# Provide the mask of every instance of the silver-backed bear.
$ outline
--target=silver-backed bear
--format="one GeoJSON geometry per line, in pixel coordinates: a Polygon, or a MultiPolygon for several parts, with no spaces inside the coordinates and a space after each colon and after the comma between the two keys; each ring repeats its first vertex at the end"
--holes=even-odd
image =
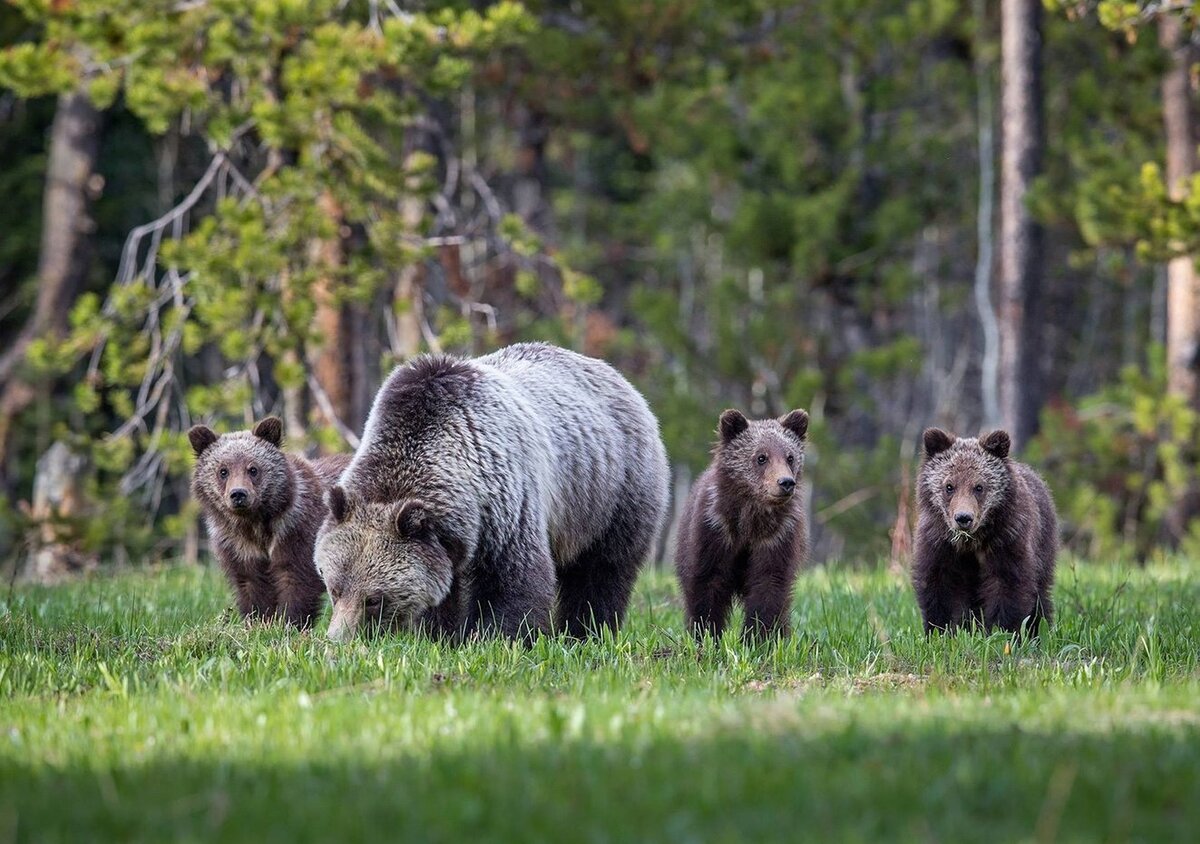
{"type": "Polygon", "coordinates": [[[668,495],[668,466],[656,419],[640,394],[608,364],[545,344],[518,344],[473,360],[440,355],[421,357],[393,370],[374,400],[358,453],[329,497],[330,513],[318,538],[316,559],[334,604],[329,637],[343,640],[369,621],[373,627],[422,627],[436,635],[463,636],[486,632],[521,638],[556,626],[575,636],[622,620],[635,579],[660,530],[668,495]]]}

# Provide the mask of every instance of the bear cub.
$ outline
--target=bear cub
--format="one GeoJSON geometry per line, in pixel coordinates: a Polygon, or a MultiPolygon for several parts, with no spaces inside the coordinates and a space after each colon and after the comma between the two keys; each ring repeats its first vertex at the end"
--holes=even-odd
{"type": "Polygon", "coordinates": [[[235,591],[238,609],[244,617],[268,620],[279,616],[299,628],[308,628],[318,612],[325,586],[312,561],[316,534],[327,513],[325,495],[351,460],[348,455],[333,455],[313,461],[281,451],[282,422],[274,416],[259,421],[253,430],[220,435],[203,425],[192,427],[187,434],[197,457],[191,491],[201,505],[213,550],[235,591]]]}
{"type": "Polygon", "coordinates": [[[1028,466],[1009,459],[1010,437],[1005,431],[994,431],[977,438],[957,438],[935,427],[924,431],[924,457],[917,484],[919,507],[916,553],[911,576],[927,634],[974,623],[1015,633],[1024,629],[1036,636],[1041,620],[1052,621],[1053,604],[1051,599],[1057,543],[1056,512],[1046,483],[1028,466]]]}
{"type": "Polygon", "coordinates": [[[802,475],[809,418],[807,412],[798,409],[777,420],[750,421],[739,411],[730,409],[721,414],[713,461],[696,482],[685,504],[678,533],[676,567],[684,598],[687,624],[698,638],[709,632],[715,639],[723,633],[735,596],[740,597],[745,609],[744,639],[756,639],[768,633],[787,633],[794,579],[807,553],[808,527],[801,497],[795,493],[802,475]]]}

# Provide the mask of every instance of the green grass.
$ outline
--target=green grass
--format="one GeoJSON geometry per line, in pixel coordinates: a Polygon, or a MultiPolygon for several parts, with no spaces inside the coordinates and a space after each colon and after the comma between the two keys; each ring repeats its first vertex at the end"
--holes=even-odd
{"type": "Polygon", "coordinates": [[[459,841],[810,840],[1195,840],[1200,811],[1200,570],[1181,564],[1140,570],[1064,564],[1060,572],[1058,625],[1038,643],[1012,646],[1004,636],[961,635],[925,640],[907,582],[896,575],[818,570],[801,576],[793,617],[798,634],[782,642],[744,649],[735,636],[701,649],[685,638],[674,585],[665,574],[644,577],[628,625],[614,638],[575,644],[549,638],[528,649],[491,640],[454,649],[408,635],[338,646],[275,626],[247,629],[229,617],[224,584],[211,572],[177,569],[125,574],[52,589],[18,589],[0,603],[0,840],[357,840],[366,836],[459,841]]]}

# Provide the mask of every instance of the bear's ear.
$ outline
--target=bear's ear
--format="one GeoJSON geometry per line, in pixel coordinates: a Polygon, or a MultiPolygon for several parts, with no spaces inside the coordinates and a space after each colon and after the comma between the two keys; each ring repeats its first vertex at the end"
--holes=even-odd
{"type": "Polygon", "coordinates": [[[402,537],[409,538],[416,537],[422,534],[430,524],[432,515],[428,505],[419,500],[410,499],[397,507],[393,516],[396,531],[402,537]]]}
{"type": "Polygon", "coordinates": [[[1001,459],[1007,458],[1011,447],[1011,440],[1009,434],[1003,430],[996,430],[980,437],[979,442],[984,451],[991,455],[1001,459]]]}
{"type": "Polygon", "coordinates": [[[950,448],[953,444],[955,438],[941,429],[932,427],[925,430],[923,436],[924,447],[926,456],[931,458],[950,448]]]}
{"type": "Polygon", "coordinates": [[[350,511],[349,501],[344,490],[341,486],[335,485],[328,490],[326,497],[326,505],[336,524],[340,524],[344,522],[348,516],[350,511]]]}
{"type": "Polygon", "coordinates": [[[802,409],[794,409],[779,420],[782,426],[793,433],[801,440],[805,440],[809,424],[809,417],[806,411],[802,409]]]}
{"type": "Polygon", "coordinates": [[[741,412],[735,409],[727,409],[720,415],[718,431],[723,442],[728,443],[747,430],[749,426],[747,419],[741,412]]]}
{"type": "Polygon", "coordinates": [[[195,425],[188,432],[188,437],[193,449],[195,456],[198,457],[209,447],[218,440],[218,435],[205,425],[195,425]]]}
{"type": "Polygon", "coordinates": [[[273,416],[268,416],[257,423],[253,429],[253,435],[277,447],[282,443],[283,428],[281,420],[277,417],[273,416]]]}

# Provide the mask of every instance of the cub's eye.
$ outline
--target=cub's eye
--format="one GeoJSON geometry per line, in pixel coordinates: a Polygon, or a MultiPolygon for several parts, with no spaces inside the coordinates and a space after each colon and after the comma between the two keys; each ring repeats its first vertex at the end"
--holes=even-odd
{"type": "Polygon", "coordinates": [[[760,454],[757,458],[757,465],[763,465],[767,462],[767,458],[765,454],[760,454]]]}
{"type": "Polygon", "coordinates": [[[787,460],[788,465],[793,465],[794,463],[794,456],[792,455],[788,455],[786,460],[787,460]]]}
{"type": "Polygon", "coordinates": [[[218,472],[220,479],[227,479],[229,472],[227,468],[221,467],[218,472]]]}
{"type": "Polygon", "coordinates": [[[955,488],[953,484],[949,483],[947,483],[945,487],[945,492],[949,493],[953,492],[955,488]]]}
{"type": "Polygon", "coordinates": [[[340,589],[334,588],[330,588],[329,593],[332,603],[337,603],[340,599],[342,594],[340,589]]]}
{"type": "Polygon", "coordinates": [[[976,484],[973,489],[976,494],[981,494],[984,490],[983,484],[976,484]]]}
{"type": "Polygon", "coordinates": [[[249,475],[253,478],[258,476],[258,469],[254,466],[250,466],[248,470],[249,475]]]}

